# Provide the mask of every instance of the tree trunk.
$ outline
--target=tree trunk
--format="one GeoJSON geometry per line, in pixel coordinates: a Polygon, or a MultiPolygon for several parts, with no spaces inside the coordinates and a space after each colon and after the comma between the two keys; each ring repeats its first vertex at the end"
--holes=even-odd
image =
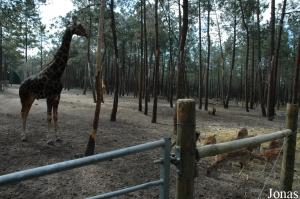
{"type": "Polygon", "coordinates": [[[144,60],[145,78],[145,89],[144,87],[145,95],[145,100],[144,98],[145,105],[144,114],[147,115],[148,113],[148,109],[149,91],[149,72],[148,65],[147,42],[147,34],[146,11],[146,0],[143,0],[144,11],[143,9],[144,15],[143,17],[144,21],[144,60]]]}
{"type": "Polygon", "coordinates": [[[134,91],[134,98],[136,98],[138,94],[139,78],[139,76],[137,66],[139,65],[138,60],[140,60],[139,55],[134,55],[134,74],[133,72],[134,79],[133,83],[134,91]]]}
{"type": "Polygon", "coordinates": [[[131,41],[130,46],[128,64],[128,69],[126,73],[126,78],[125,82],[126,82],[124,86],[126,91],[126,95],[129,96],[129,93],[133,90],[131,86],[132,86],[131,82],[134,81],[134,77],[131,78],[132,57],[131,55],[133,51],[132,43],[131,41]]]}
{"type": "MultiPolygon", "coordinates": [[[[176,93],[176,99],[181,99],[185,97],[184,84],[184,60],[185,46],[188,28],[188,0],[183,0],[183,19],[182,17],[183,23],[181,28],[179,44],[179,49],[177,71],[176,93]]],[[[174,133],[178,132],[177,131],[177,117],[176,112],[177,110],[175,108],[174,119],[173,117],[174,125],[174,133]]]]}
{"type": "Polygon", "coordinates": [[[209,87],[209,78],[210,62],[210,49],[211,45],[210,42],[211,44],[210,37],[210,11],[211,7],[210,0],[208,0],[208,8],[207,25],[207,39],[208,45],[207,60],[206,77],[205,94],[205,109],[207,112],[208,108],[208,103],[209,87]]]}
{"type": "Polygon", "coordinates": [[[199,109],[202,109],[202,105],[203,89],[203,77],[202,72],[203,74],[202,57],[202,50],[201,33],[201,2],[202,1],[198,0],[198,9],[199,31],[198,41],[199,43],[199,71],[198,75],[199,75],[198,79],[199,81],[198,85],[199,89],[198,95],[199,99],[199,109]]]}
{"type": "Polygon", "coordinates": [[[89,62],[87,66],[88,72],[89,77],[88,75],[90,87],[92,90],[92,92],[94,103],[96,103],[96,96],[95,89],[95,85],[93,81],[92,75],[92,71],[90,65],[90,64],[89,62]]]}
{"type": "Polygon", "coordinates": [[[181,0],[178,0],[178,13],[179,27],[179,38],[181,36],[182,22],[181,7],[181,0]]]}
{"type": "MultiPolygon", "coordinates": [[[[27,63],[28,59],[28,26],[27,17],[26,15],[25,30],[25,57],[26,67],[28,67],[27,63]]],[[[27,8],[26,9],[27,11],[27,8]]],[[[28,68],[27,69],[28,71],[28,68]]]]}
{"type": "Polygon", "coordinates": [[[87,79],[89,75],[89,73],[88,75],[89,71],[88,67],[89,67],[91,62],[90,59],[91,61],[90,54],[90,39],[92,24],[91,14],[89,14],[89,34],[87,46],[87,64],[84,69],[85,70],[84,79],[84,88],[83,95],[87,94],[86,93],[87,87],[87,79]]]}
{"type": "Polygon", "coordinates": [[[255,62],[255,44],[254,40],[255,42],[254,35],[254,27],[252,30],[252,44],[251,65],[251,72],[250,77],[251,75],[250,88],[250,109],[254,109],[254,101],[255,93],[255,89],[254,85],[255,85],[254,79],[255,73],[254,74],[255,62]]]}
{"type": "Polygon", "coordinates": [[[159,43],[158,20],[158,0],[155,0],[155,50],[155,67],[154,74],[155,78],[154,85],[154,95],[153,106],[152,123],[156,123],[157,119],[157,98],[159,87],[159,69],[160,51],[159,43]]]}
{"type": "Polygon", "coordinates": [[[248,92],[248,70],[249,54],[249,31],[248,26],[245,19],[244,10],[241,0],[239,0],[241,10],[242,14],[242,18],[244,27],[246,31],[246,43],[247,41],[246,47],[245,70],[245,107],[247,112],[249,112],[249,106],[248,108],[249,103],[248,92]]]}
{"type": "MultiPolygon", "coordinates": [[[[165,53],[162,53],[161,60],[162,58],[161,63],[162,67],[161,68],[161,75],[160,90],[160,95],[162,96],[164,95],[165,97],[165,92],[164,85],[165,87],[164,82],[164,75],[165,71],[164,62],[164,58],[163,54],[165,53]]],[[[154,83],[155,85],[155,82],[154,83]]]]}
{"type": "Polygon", "coordinates": [[[40,48],[40,68],[42,71],[43,63],[43,37],[41,32],[40,48]]]}
{"type": "Polygon", "coordinates": [[[0,92],[4,91],[3,90],[3,71],[2,73],[3,67],[3,43],[2,45],[3,39],[3,29],[1,21],[0,23],[0,92]]]}
{"type": "Polygon", "coordinates": [[[140,70],[139,87],[139,106],[138,110],[141,111],[142,111],[142,102],[144,86],[144,80],[143,82],[144,72],[143,66],[144,60],[144,54],[143,56],[144,49],[143,45],[144,41],[143,39],[144,35],[143,26],[143,5],[141,2],[140,13],[141,11],[140,26],[141,30],[140,35],[141,33],[140,44],[140,70]]]}
{"type": "Polygon", "coordinates": [[[299,79],[300,63],[300,37],[299,35],[298,42],[298,50],[295,66],[295,70],[294,74],[295,74],[294,78],[293,87],[293,91],[291,103],[293,104],[297,104],[298,102],[298,97],[299,83],[299,79]]]}
{"type": "Polygon", "coordinates": [[[113,107],[112,109],[110,121],[116,121],[116,116],[118,107],[118,103],[119,85],[119,59],[117,41],[116,28],[114,14],[114,0],[111,0],[110,7],[111,26],[111,28],[113,36],[113,40],[115,59],[115,79],[114,96],[113,107]]]}
{"type": "Polygon", "coordinates": [[[125,87],[126,83],[125,81],[126,77],[125,66],[125,59],[126,55],[125,50],[125,41],[122,41],[122,67],[121,82],[120,87],[121,85],[120,97],[121,95],[124,96],[125,94],[125,87]]]}
{"type": "Polygon", "coordinates": [[[271,10],[270,29],[271,33],[270,48],[270,70],[268,82],[267,99],[267,114],[268,120],[273,120],[275,115],[275,100],[274,89],[275,71],[274,57],[275,45],[275,0],[272,0],[271,3],[271,10]]]}
{"type": "Polygon", "coordinates": [[[260,2],[261,1],[257,0],[257,10],[256,14],[257,18],[257,39],[258,47],[257,48],[258,52],[258,66],[259,84],[259,89],[260,103],[262,115],[264,117],[266,117],[265,101],[264,94],[264,90],[265,86],[264,81],[264,75],[263,71],[261,67],[262,66],[261,59],[261,47],[260,30],[260,2]]]}
{"type": "MultiPolygon", "coordinates": [[[[275,115],[276,92],[277,69],[278,67],[279,52],[281,40],[282,31],[283,27],[285,13],[286,5],[286,0],[283,0],[282,12],[280,22],[278,35],[277,42],[276,50],[275,54],[273,61],[271,65],[270,77],[269,81],[268,94],[267,101],[268,99],[268,120],[273,120],[275,115]]],[[[275,31],[273,28],[275,29],[275,11],[272,11],[272,17],[274,21],[272,25],[271,23],[272,32],[275,31]],[[274,13],[274,17],[273,15],[274,13]]],[[[274,6],[272,4],[272,10],[274,6]]],[[[273,48],[274,48],[274,44],[273,43],[273,48]]],[[[273,55],[274,53],[274,49],[273,50],[273,55]]],[[[274,41],[273,41],[274,43],[276,42],[274,41]]]]}
{"type": "Polygon", "coordinates": [[[222,46],[222,42],[220,26],[219,25],[217,12],[215,12],[217,25],[219,41],[221,57],[221,80],[219,84],[217,85],[219,85],[220,93],[222,101],[223,106],[225,103],[224,88],[225,90],[225,79],[224,75],[225,67],[225,62],[223,50],[222,46]]]}
{"type": "Polygon", "coordinates": [[[98,38],[97,57],[96,62],[97,66],[96,71],[96,80],[95,84],[97,97],[96,105],[93,122],[93,129],[91,135],[90,133],[88,144],[85,153],[86,156],[92,155],[94,154],[95,144],[96,135],[98,127],[101,107],[102,81],[102,72],[104,57],[104,48],[105,50],[104,43],[104,16],[105,4],[105,0],[100,0],[100,10],[99,19],[98,34],[98,38]]]}
{"type": "Polygon", "coordinates": [[[231,92],[232,79],[233,71],[235,63],[235,58],[236,42],[236,31],[237,19],[236,6],[237,8],[236,4],[236,0],[235,2],[235,6],[234,17],[233,36],[232,53],[232,57],[231,64],[229,80],[228,88],[226,97],[224,105],[224,108],[228,108],[229,104],[229,100],[231,92]]]}
{"type": "Polygon", "coordinates": [[[174,75],[175,69],[173,61],[173,42],[171,34],[172,32],[171,25],[170,8],[170,0],[168,0],[168,27],[169,45],[169,56],[170,72],[169,89],[169,95],[170,107],[173,107],[173,95],[174,87],[173,89],[174,81],[174,75]]]}
{"type": "Polygon", "coordinates": [[[184,98],[186,94],[185,95],[184,86],[184,71],[185,66],[184,61],[185,45],[188,27],[188,0],[184,0],[183,3],[183,22],[181,30],[179,47],[178,64],[177,83],[177,97],[175,98],[179,99],[184,98]]]}

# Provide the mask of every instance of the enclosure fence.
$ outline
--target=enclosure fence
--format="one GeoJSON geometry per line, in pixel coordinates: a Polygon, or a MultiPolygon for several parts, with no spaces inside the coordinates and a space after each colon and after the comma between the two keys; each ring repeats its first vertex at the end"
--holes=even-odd
{"type": "Polygon", "coordinates": [[[170,150],[171,140],[168,138],[163,139],[138,145],[107,152],[85,157],[49,165],[35,168],[12,173],[0,176],[0,186],[18,182],[33,178],[60,172],[63,171],[85,166],[100,162],[117,158],[157,148],[161,148],[162,157],[160,161],[160,180],[152,181],[119,190],[87,198],[90,199],[100,199],[109,198],[121,195],[139,190],[148,188],[156,186],[160,186],[160,199],[168,199],[169,197],[170,156],[170,150]]]}
{"type": "Polygon", "coordinates": [[[21,181],[28,179],[50,174],[72,169],[103,161],[108,160],[156,148],[161,147],[162,158],[155,162],[160,163],[160,179],[120,190],[107,193],[92,197],[89,199],[109,198],[138,190],[156,186],[160,186],[160,199],[168,199],[169,195],[170,163],[172,163],[177,167],[176,190],[176,199],[194,199],[194,182],[196,175],[196,161],[202,158],[235,151],[248,147],[252,147],[265,142],[284,138],[283,155],[280,178],[280,189],[283,191],[292,191],[294,171],[297,131],[298,105],[294,104],[287,104],[286,130],[284,130],[268,134],[221,143],[199,147],[196,147],[195,114],[195,101],[191,99],[181,99],[177,101],[177,134],[175,150],[175,154],[171,154],[171,140],[167,138],[156,141],[99,154],[40,167],[17,172],[0,176],[0,186],[21,181]]]}
{"type": "Polygon", "coordinates": [[[294,172],[295,156],[296,148],[297,130],[298,108],[297,104],[287,104],[286,125],[286,129],[281,131],[275,132],[268,134],[226,142],[198,147],[196,147],[195,115],[195,101],[190,99],[184,99],[182,100],[178,100],[177,105],[177,143],[176,150],[179,150],[181,155],[179,166],[179,173],[177,178],[176,199],[190,199],[194,198],[194,180],[196,176],[196,161],[201,158],[218,155],[218,154],[229,153],[249,147],[253,147],[266,142],[279,139],[284,138],[283,149],[283,154],[280,177],[280,191],[292,191],[294,172]]]}

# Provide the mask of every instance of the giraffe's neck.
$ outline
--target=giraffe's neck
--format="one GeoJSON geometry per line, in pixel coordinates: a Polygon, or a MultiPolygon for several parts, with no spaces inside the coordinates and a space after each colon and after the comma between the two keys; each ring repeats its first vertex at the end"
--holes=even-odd
{"type": "Polygon", "coordinates": [[[54,75],[55,78],[61,78],[67,64],[67,63],[69,56],[69,51],[73,33],[72,35],[70,28],[67,28],[63,36],[62,44],[61,45],[57,52],[54,56],[54,60],[50,66],[46,70],[54,75]]]}

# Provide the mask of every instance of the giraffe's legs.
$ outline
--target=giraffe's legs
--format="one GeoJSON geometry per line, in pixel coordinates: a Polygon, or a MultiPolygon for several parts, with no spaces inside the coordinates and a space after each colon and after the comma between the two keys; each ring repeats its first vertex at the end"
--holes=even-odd
{"type": "Polygon", "coordinates": [[[57,125],[58,117],[58,107],[60,99],[60,96],[56,96],[55,98],[54,96],[53,103],[53,115],[54,127],[56,139],[56,141],[61,141],[61,138],[59,137],[58,128],[58,123],[57,125]]]}
{"type": "Polygon", "coordinates": [[[21,133],[21,139],[22,141],[26,141],[27,137],[26,139],[26,122],[28,114],[35,99],[35,98],[31,96],[29,97],[25,100],[22,102],[22,106],[21,113],[22,121],[23,131],[21,133]]]}
{"type": "Polygon", "coordinates": [[[48,130],[47,139],[48,139],[47,143],[53,145],[53,143],[52,134],[50,133],[51,127],[52,115],[53,99],[54,98],[47,98],[47,116],[48,130]]]}

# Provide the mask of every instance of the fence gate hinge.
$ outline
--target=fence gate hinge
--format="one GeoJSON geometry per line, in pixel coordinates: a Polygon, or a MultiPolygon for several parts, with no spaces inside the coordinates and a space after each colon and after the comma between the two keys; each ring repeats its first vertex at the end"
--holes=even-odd
{"type": "Polygon", "coordinates": [[[170,156],[171,162],[171,163],[175,165],[177,169],[178,170],[176,170],[179,175],[181,172],[181,151],[180,146],[176,146],[175,149],[175,153],[171,153],[171,158],[170,156]]]}

